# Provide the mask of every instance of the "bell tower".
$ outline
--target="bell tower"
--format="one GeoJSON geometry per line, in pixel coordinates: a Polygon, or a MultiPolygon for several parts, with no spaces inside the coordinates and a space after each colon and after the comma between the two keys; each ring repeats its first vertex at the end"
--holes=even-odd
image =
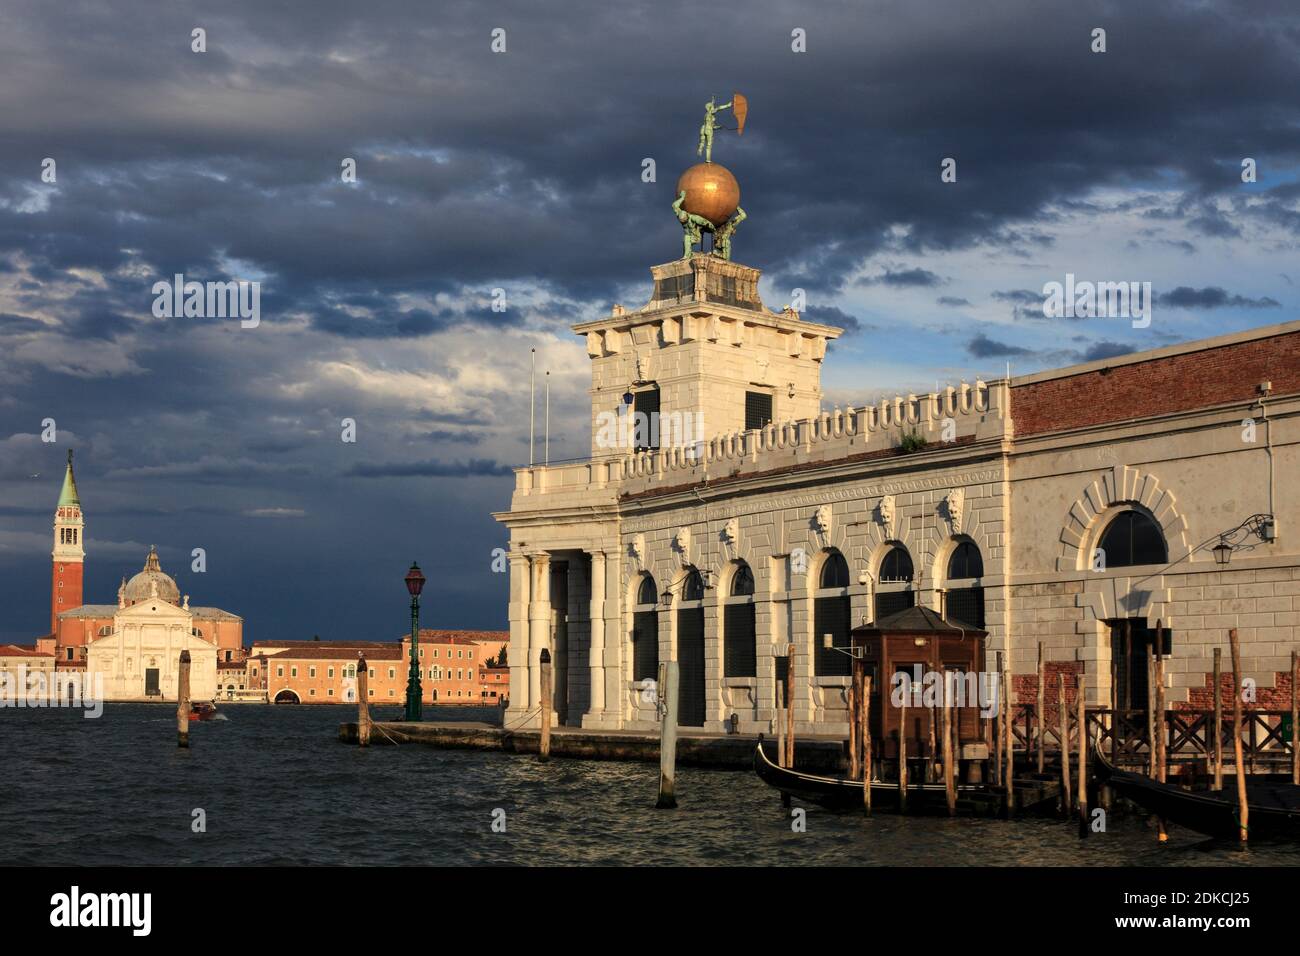
{"type": "Polygon", "coordinates": [[[83,546],[84,522],[74,476],[72,462],[73,453],[69,449],[66,471],[54,518],[54,545],[52,556],[51,633],[56,635],[58,616],[61,612],[81,606],[83,602],[83,569],[85,552],[83,546]]]}

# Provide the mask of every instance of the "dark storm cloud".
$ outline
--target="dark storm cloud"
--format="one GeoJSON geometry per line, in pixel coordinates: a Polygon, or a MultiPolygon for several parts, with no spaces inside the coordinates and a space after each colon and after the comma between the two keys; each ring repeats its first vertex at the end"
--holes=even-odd
{"type": "Polygon", "coordinates": [[[1253,298],[1236,294],[1231,294],[1219,287],[1194,288],[1185,286],[1179,286],[1169,292],[1158,294],[1155,302],[1160,305],[1192,309],[1214,309],[1227,307],[1257,309],[1279,307],[1280,303],[1270,297],[1253,298]]]}
{"type": "Polygon", "coordinates": [[[992,292],[992,298],[997,301],[1011,304],[1011,315],[1018,320],[1042,320],[1044,316],[1044,294],[1029,290],[1017,289],[1013,290],[1000,290],[992,292]]]}
{"type": "Polygon", "coordinates": [[[852,335],[860,332],[864,329],[870,329],[874,326],[865,325],[855,316],[833,306],[808,306],[803,313],[804,317],[811,321],[842,328],[845,335],[852,335]]]}
{"type": "Polygon", "coordinates": [[[883,285],[897,288],[934,287],[942,284],[942,278],[934,272],[919,267],[910,269],[896,270],[887,270],[880,275],[867,277],[857,281],[859,285],[883,285]]]}
{"type": "Polygon", "coordinates": [[[513,467],[484,459],[472,459],[465,462],[422,461],[410,462],[367,463],[355,465],[349,473],[359,477],[375,478],[384,477],[450,477],[503,476],[513,474],[513,467]]]}
{"type": "Polygon", "coordinates": [[[980,333],[966,343],[966,349],[971,356],[977,358],[1009,357],[1033,354],[1033,350],[991,339],[983,333],[980,333]]]}
{"type": "Polygon", "coordinates": [[[1094,344],[1085,350],[1080,357],[1080,361],[1090,362],[1129,354],[1137,350],[1132,346],[1108,341],[1102,341],[1094,344]]]}
{"type": "MultiPolygon", "coordinates": [[[[76,437],[97,536],[202,538],[230,556],[209,579],[249,602],[235,609],[269,629],[298,627],[313,587],[267,596],[262,582],[309,550],[315,576],[349,581],[326,612],[360,625],[387,584],[381,564],[418,534],[460,600],[445,624],[500,625],[505,615],[498,577],[473,576],[457,542],[504,540],[488,511],[505,507],[511,490],[506,443],[522,457],[529,412],[516,393],[527,366],[502,364],[526,344],[507,336],[550,333],[648,293],[647,265],[678,256],[681,232],[669,209],[678,172],[691,163],[704,100],[739,88],[752,102],[744,137],[721,133],[714,157],[737,173],[749,217],[735,238],[737,259],[762,268],[776,288],[835,293],[865,271],[881,290],[937,287],[943,252],[980,249],[997,262],[1038,263],[1057,213],[1097,210],[1093,190],[1130,191],[1133,214],[1227,243],[1256,221],[1300,234],[1295,185],[1271,180],[1242,195],[1239,159],[1254,155],[1272,178],[1300,159],[1297,15],[1293,3],[981,4],[978,14],[896,0],[864,17],[858,6],[755,2],[726,19],[704,57],[691,61],[699,7],[678,0],[634,6],[572,0],[563,6],[394,3],[116,0],[110,4],[10,0],[0,18],[0,317],[0,437],[32,433],[47,415],[76,437]],[[263,324],[255,334],[204,320],[159,322],[151,316],[152,282],[179,272],[199,281],[238,275],[261,279],[263,324]],[[429,460],[429,441],[476,445],[472,462],[429,460]],[[1104,19],[1110,52],[1089,53],[1089,32],[1104,19]],[[489,30],[506,27],[509,53],[489,53],[489,30]],[[208,29],[208,53],[189,51],[194,25],[208,29]],[[42,158],[58,160],[58,183],[39,182],[42,158]],[[430,494],[419,476],[466,479],[430,494]],[[237,517],[304,512],[292,525],[237,517]],[[807,30],[808,53],[790,52],[789,31],[807,30]],[[342,419],[358,421],[356,445],[339,441],[342,419]],[[940,182],[942,158],[957,159],[957,182],[940,182]],[[339,180],[344,158],[357,160],[358,182],[339,180]],[[656,182],[641,181],[643,159],[656,160],[656,182]],[[492,312],[493,289],[504,289],[508,311],[492,312]],[[189,520],[199,497],[213,520],[189,520]],[[481,339],[449,354],[466,329],[481,339]]],[[[556,416],[581,421],[585,371],[554,356],[556,416]]],[[[13,474],[59,475],[63,445],[22,450],[13,474]]],[[[4,567],[8,599],[42,586],[26,561],[4,567]]],[[[1029,353],[979,334],[966,347],[976,357],[1029,353]]],[[[827,304],[806,314],[855,332],[867,325],[827,304]]],[[[1041,310],[1039,293],[999,293],[1026,318],[1041,310]]],[[[37,503],[49,495],[15,479],[3,491],[37,503]]]]}
{"type": "Polygon", "coordinates": [[[1017,305],[1042,304],[1044,294],[1030,290],[1001,290],[992,292],[992,296],[996,301],[1009,302],[1017,305]]]}

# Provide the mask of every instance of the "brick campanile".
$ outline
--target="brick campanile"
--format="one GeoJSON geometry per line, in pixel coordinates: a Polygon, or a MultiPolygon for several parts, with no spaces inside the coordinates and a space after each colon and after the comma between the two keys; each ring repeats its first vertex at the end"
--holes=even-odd
{"type": "Polygon", "coordinates": [[[54,547],[52,552],[51,633],[57,635],[57,621],[59,613],[83,605],[83,576],[84,554],[83,541],[84,523],[72,465],[72,451],[69,449],[67,466],[54,520],[54,547]]]}

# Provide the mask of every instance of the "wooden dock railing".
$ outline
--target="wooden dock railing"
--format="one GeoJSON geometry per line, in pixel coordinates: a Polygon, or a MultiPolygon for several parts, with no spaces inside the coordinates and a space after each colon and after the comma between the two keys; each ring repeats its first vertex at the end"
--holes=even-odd
{"type": "MultiPolygon", "coordinates": [[[[1090,739],[1099,738],[1113,765],[1145,769],[1150,763],[1151,742],[1148,727],[1149,714],[1145,709],[1115,710],[1108,708],[1087,708],[1085,719],[1090,739]]],[[[1255,709],[1242,714],[1242,742],[1248,769],[1252,772],[1281,772],[1290,766],[1296,733],[1286,733],[1291,711],[1282,709],[1255,709]]],[[[1169,710],[1155,722],[1164,738],[1169,765],[1212,759],[1214,755],[1214,711],[1210,709],[1169,710]]],[[[1011,736],[1015,747],[1027,754],[1036,754],[1041,733],[1044,750],[1057,758],[1061,750],[1060,717],[1055,708],[1047,708],[1047,721],[1039,720],[1037,703],[1017,703],[1012,706],[1011,736]]],[[[1222,715],[1222,754],[1231,755],[1233,746],[1233,719],[1230,711],[1222,715]]],[[[1067,707],[1066,724],[1070,737],[1077,735],[1078,718],[1067,707]]]]}

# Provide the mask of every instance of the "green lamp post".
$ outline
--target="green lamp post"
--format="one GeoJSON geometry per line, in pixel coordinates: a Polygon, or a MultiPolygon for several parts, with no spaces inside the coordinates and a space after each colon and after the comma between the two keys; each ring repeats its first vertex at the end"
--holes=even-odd
{"type": "Polygon", "coordinates": [[[413,563],[405,578],[405,582],[411,597],[411,641],[409,673],[406,700],[405,721],[420,721],[422,717],[422,694],[418,656],[418,636],[419,596],[426,580],[417,563],[413,563]]]}

